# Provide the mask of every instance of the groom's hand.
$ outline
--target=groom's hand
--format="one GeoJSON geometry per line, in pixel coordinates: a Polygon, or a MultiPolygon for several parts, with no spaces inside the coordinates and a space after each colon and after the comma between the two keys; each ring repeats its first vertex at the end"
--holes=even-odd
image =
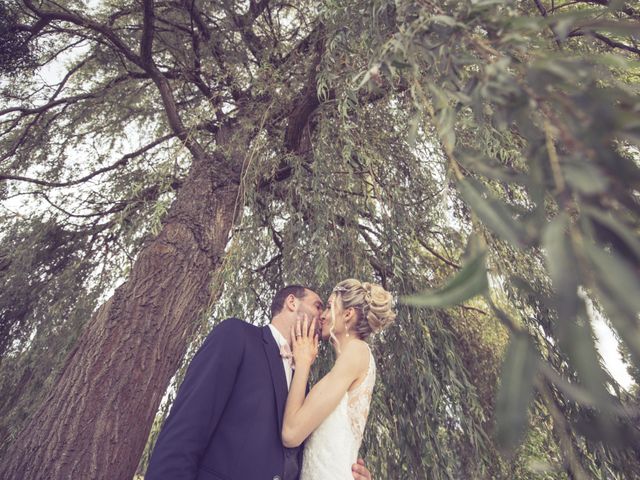
{"type": "Polygon", "coordinates": [[[358,458],[357,463],[352,466],[352,473],[355,480],[371,480],[371,474],[365,466],[363,459],[358,458]]]}

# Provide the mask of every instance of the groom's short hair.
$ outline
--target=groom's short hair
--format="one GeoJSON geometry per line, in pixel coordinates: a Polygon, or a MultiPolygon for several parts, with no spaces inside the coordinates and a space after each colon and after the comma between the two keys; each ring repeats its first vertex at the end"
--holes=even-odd
{"type": "Polygon", "coordinates": [[[273,317],[280,313],[284,306],[285,300],[289,295],[293,295],[297,298],[303,298],[306,294],[306,290],[309,288],[299,285],[288,285],[276,292],[271,304],[271,313],[272,317],[273,317]]]}

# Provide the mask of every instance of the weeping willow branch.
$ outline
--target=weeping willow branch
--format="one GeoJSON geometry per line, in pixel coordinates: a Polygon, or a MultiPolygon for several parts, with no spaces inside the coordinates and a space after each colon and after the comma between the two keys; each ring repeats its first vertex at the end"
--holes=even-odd
{"type": "Polygon", "coordinates": [[[135,151],[127,154],[122,157],[117,161],[110,165],[97,170],[80,178],[64,182],[51,182],[33,178],[0,173],[0,181],[7,180],[12,180],[36,184],[49,187],[67,187],[87,182],[87,181],[96,176],[126,165],[130,160],[137,157],[159,145],[176,136],[173,134],[169,134],[157,139],[135,151]]]}
{"type": "Polygon", "coordinates": [[[549,385],[538,375],[535,380],[535,385],[543,400],[553,420],[553,430],[558,438],[561,447],[560,451],[563,457],[567,471],[573,480],[591,480],[591,477],[584,468],[580,459],[581,457],[572,439],[572,430],[566,418],[564,413],[557,404],[549,385]]]}

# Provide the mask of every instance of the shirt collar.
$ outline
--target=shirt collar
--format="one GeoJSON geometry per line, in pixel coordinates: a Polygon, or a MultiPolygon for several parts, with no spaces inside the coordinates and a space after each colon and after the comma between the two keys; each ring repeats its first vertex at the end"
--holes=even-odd
{"type": "Polygon", "coordinates": [[[268,325],[276,342],[279,346],[281,346],[288,343],[286,339],[281,333],[273,324],[268,325]]]}

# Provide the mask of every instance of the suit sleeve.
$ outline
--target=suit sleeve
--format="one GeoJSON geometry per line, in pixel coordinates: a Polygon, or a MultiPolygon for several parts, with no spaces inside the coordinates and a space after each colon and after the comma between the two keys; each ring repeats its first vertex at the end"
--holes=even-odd
{"type": "Polygon", "coordinates": [[[191,480],[197,477],[199,463],[229,399],[244,352],[244,329],[242,321],[237,319],[227,319],[213,329],[191,361],[168,416],[157,439],[145,477],[146,480],[191,480]]]}

